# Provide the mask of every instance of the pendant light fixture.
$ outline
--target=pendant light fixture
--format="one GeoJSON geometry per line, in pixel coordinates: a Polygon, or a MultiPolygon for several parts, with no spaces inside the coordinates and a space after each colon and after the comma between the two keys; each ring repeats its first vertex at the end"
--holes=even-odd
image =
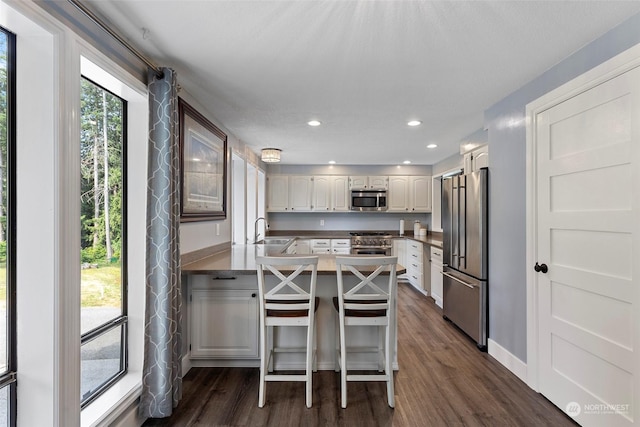
{"type": "Polygon", "coordinates": [[[266,148],[261,150],[261,160],[268,163],[275,163],[280,162],[281,158],[281,150],[276,148],[266,148]]]}

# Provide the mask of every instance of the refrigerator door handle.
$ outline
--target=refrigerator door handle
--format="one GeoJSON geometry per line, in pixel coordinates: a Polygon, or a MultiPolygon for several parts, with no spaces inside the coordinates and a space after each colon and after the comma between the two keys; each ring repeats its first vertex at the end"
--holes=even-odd
{"type": "Polygon", "coordinates": [[[458,278],[452,275],[445,272],[442,272],[443,275],[471,289],[474,289],[474,286],[466,282],[465,282],[458,278]]]}
{"type": "Polygon", "coordinates": [[[452,177],[452,193],[451,202],[452,206],[451,211],[452,218],[451,219],[451,264],[457,268],[459,264],[458,254],[459,250],[459,228],[460,224],[459,219],[459,177],[452,177]]]}
{"type": "Polygon", "coordinates": [[[460,177],[459,192],[459,220],[461,224],[459,226],[459,265],[462,264],[462,268],[467,268],[466,255],[466,248],[467,244],[466,240],[467,234],[467,221],[466,214],[467,209],[466,205],[467,201],[467,192],[466,194],[467,178],[466,174],[460,177]]]}

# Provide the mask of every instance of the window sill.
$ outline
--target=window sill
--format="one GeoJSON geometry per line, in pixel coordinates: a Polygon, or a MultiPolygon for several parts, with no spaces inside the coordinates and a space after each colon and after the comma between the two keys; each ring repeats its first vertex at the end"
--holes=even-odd
{"type": "Polygon", "coordinates": [[[81,426],[86,427],[109,425],[121,415],[140,397],[142,388],[141,372],[129,372],[125,376],[102,395],[82,410],[81,415],[81,426]]]}

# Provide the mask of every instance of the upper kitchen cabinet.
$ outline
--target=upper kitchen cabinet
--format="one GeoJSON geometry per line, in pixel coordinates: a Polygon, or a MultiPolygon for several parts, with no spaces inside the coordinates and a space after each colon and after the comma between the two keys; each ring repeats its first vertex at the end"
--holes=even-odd
{"type": "Polygon", "coordinates": [[[405,212],[409,211],[410,200],[409,193],[409,176],[389,176],[389,188],[387,198],[388,212],[405,212]]]}
{"type": "Polygon", "coordinates": [[[465,174],[477,171],[481,168],[489,166],[489,145],[484,145],[464,154],[463,158],[464,160],[464,172],[465,174]]]}
{"type": "Polygon", "coordinates": [[[309,176],[289,176],[289,203],[291,211],[311,211],[311,206],[313,183],[313,177],[309,176]]]}
{"type": "Polygon", "coordinates": [[[348,176],[313,176],[313,183],[312,211],[349,211],[349,197],[348,176]]]}
{"type": "Polygon", "coordinates": [[[289,176],[285,175],[271,175],[267,177],[267,210],[273,212],[283,212],[289,210],[289,176]]]}
{"type": "Polygon", "coordinates": [[[313,177],[309,176],[287,175],[272,175],[267,178],[267,210],[270,212],[298,212],[311,211],[311,206],[313,182],[313,177]]]}
{"type": "Polygon", "coordinates": [[[388,204],[388,212],[431,212],[431,176],[389,176],[388,204]]]}
{"type": "Polygon", "coordinates": [[[429,176],[409,176],[409,193],[410,211],[415,212],[431,212],[432,208],[431,184],[432,178],[429,176]]]}
{"type": "Polygon", "coordinates": [[[389,187],[389,176],[349,176],[349,190],[387,190],[389,187]]]}

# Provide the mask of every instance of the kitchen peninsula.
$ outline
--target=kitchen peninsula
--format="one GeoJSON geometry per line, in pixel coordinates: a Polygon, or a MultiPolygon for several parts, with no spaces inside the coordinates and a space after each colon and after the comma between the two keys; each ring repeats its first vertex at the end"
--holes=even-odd
{"type": "MultiPolygon", "coordinates": [[[[256,268],[255,257],[260,256],[286,256],[287,249],[291,247],[297,238],[280,236],[273,244],[239,245],[230,245],[217,252],[183,266],[182,271],[186,276],[189,305],[187,313],[187,335],[190,346],[190,362],[192,366],[259,366],[258,341],[258,306],[256,268]]],[[[317,334],[317,365],[319,370],[331,370],[335,368],[336,322],[332,299],[337,293],[335,255],[319,255],[317,294],[321,301],[316,314],[317,334]]],[[[352,327],[348,337],[351,346],[371,347],[378,345],[378,336],[373,327],[352,327]]],[[[298,331],[289,327],[285,334],[273,336],[278,346],[300,347],[304,341],[304,327],[298,331]]],[[[302,369],[304,364],[302,354],[282,354],[276,361],[275,369],[302,369]]],[[[353,354],[349,364],[356,369],[377,369],[377,360],[369,354],[353,354]]],[[[442,243],[437,238],[421,236],[421,239],[410,240],[438,246],[442,243]]],[[[407,270],[401,264],[397,266],[397,274],[402,274],[407,270]]],[[[341,238],[347,233],[335,232],[330,237],[341,238]]],[[[345,281],[355,282],[356,278],[347,273],[345,281]]],[[[394,350],[394,369],[398,369],[397,356],[394,350]]],[[[395,236],[403,241],[405,237],[395,236]]]]}

